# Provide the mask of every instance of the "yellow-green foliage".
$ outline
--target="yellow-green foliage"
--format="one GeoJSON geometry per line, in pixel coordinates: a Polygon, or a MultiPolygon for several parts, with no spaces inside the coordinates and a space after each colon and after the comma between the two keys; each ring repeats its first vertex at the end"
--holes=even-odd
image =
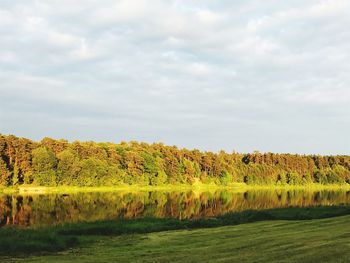
{"type": "Polygon", "coordinates": [[[57,140],[45,138],[39,143],[22,138],[0,135],[0,185],[5,186],[28,184],[39,186],[118,186],[122,185],[159,186],[166,184],[182,184],[195,185],[199,183],[207,184],[228,185],[235,183],[245,183],[249,185],[272,185],[285,186],[308,185],[314,183],[326,185],[331,184],[350,184],[350,156],[308,156],[300,155],[263,153],[256,152],[252,154],[226,153],[222,151],[216,154],[211,152],[201,152],[197,150],[178,149],[174,146],[166,146],[162,144],[150,144],[134,142],[116,144],[110,143],[81,142],[77,141],[70,143],[64,140],[57,140]]]}

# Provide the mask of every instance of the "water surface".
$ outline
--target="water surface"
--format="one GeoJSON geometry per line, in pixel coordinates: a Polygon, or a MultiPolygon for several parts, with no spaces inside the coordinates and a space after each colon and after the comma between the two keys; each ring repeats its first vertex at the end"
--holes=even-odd
{"type": "Polygon", "coordinates": [[[129,192],[104,192],[65,194],[26,194],[0,195],[0,226],[9,225],[14,225],[26,227],[31,226],[45,226],[71,222],[128,219],[146,217],[152,217],[163,218],[170,217],[182,219],[207,218],[231,212],[252,209],[262,209],[288,207],[304,207],[320,205],[327,206],[343,204],[350,204],[350,191],[331,191],[327,190],[317,191],[293,190],[261,190],[241,192],[234,192],[226,190],[219,190],[210,192],[192,191],[181,192],[153,191],[129,192]]]}

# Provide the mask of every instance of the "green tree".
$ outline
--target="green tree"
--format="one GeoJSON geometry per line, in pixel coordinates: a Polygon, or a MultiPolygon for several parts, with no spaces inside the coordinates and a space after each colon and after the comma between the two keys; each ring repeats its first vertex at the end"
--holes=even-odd
{"type": "Polygon", "coordinates": [[[227,185],[231,183],[232,183],[232,175],[226,171],[224,169],[221,173],[220,178],[220,183],[223,185],[227,185]]]}
{"type": "Polygon", "coordinates": [[[108,175],[108,165],[106,161],[102,161],[92,157],[91,157],[81,161],[80,164],[81,168],[79,174],[78,173],[77,184],[80,186],[98,186],[103,185],[103,181],[108,175]]]}
{"type": "Polygon", "coordinates": [[[133,142],[123,142],[119,144],[107,143],[83,142],[78,141],[71,143],[65,140],[57,140],[45,137],[40,143],[10,135],[0,135],[0,185],[7,186],[24,184],[49,185],[118,185],[122,183],[144,185],[160,185],[165,183],[174,184],[180,183],[193,184],[199,180],[208,184],[213,183],[226,184],[233,181],[259,185],[263,184],[268,185],[275,184],[282,185],[289,184],[293,185],[300,184],[306,185],[314,182],[322,184],[350,184],[350,156],[325,156],[263,153],[255,152],[251,154],[227,153],[223,151],[216,153],[195,150],[179,149],[175,146],[166,146],[162,144],[152,144],[133,142]]]}
{"type": "Polygon", "coordinates": [[[302,182],[300,176],[297,172],[288,172],[286,178],[287,176],[287,184],[292,185],[300,185],[302,182]]]}
{"type": "Polygon", "coordinates": [[[315,182],[321,184],[326,184],[328,183],[328,179],[326,174],[324,170],[322,168],[321,170],[317,170],[315,173],[314,178],[315,178],[315,182]]]}
{"type": "Polygon", "coordinates": [[[74,185],[77,179],[78,174],[80,171],[79,160],[76,155],[74,151],[70,149],[66,149],[61,152],[57,155],[58,162],[57,167],[57,183],[61,185],[74,185]]]}
{"type": "Polygon", "coordinates": [[[34,169],[33,178],[33,183],[38,185],[47,186],[55,186],[56,184],[56,173],[57,161],[53,151],[45,147],[40,147],[35,149],[32,152],[33,160],[32,158],[33,171],[34,169]]]}
{"type": "Polygon", "coordinates": [[[17,163],[15,163],[13,171],[12,181],[12,185],[15,186],[19,184],[20,182],[20,176],[19,169],[17,163]]]}
{"type": "Polygon", "coordinates": [[[109,165],[108,168],[107,175],[105,178],[101,179],[101,183],[102,185],[113,186],[122,185],[123,183],[123,179],[125,178],[126,174],[127,173],[123,170],[119,169],[117,165],[109,165]]]}
{"type": "Polygon", "coordinates": [[[167,176],[164,170],[164,162],[162,158],[158,157],[156,157],[155,162],[155,167],[156,173],[152,174],[150,178],[150,184],[153,185],[162,185],[166,183],[167,181],[167,176]]]}
{"type": "Polygon", "coordinates": [[[287,184],[287,177],[285,172],[280,172],[282,173],[278,173],[280,174],[278,175],[276,184],[278,185],[282,185],[283,186],[287,184]]]}
{"type": "Polygon", "coordinates": [[[183,163],[184,171],[183,175],[184,175],[185,182],[192,184],[193,184],[195,180],[194,179],[199,176],[197,176],[195,167],[192,161],[191,161],[187,159],[183,159],[183,163]]]}
{"type": "Polygon", "coordinates": [[[302,184],[304,185],[308,185],[313,183],[313,180],[311,175],[308,171],[303,177],[302,180],[302,184]]]}

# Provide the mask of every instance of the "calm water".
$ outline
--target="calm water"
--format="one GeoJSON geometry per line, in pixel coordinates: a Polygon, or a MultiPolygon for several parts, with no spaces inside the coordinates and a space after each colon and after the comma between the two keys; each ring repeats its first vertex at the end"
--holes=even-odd
{"type": "Polygon", "coordinates": [[[240,211],[248,209],[262,209],[295,206],[335,205],[342,204],[350,204],[350,191],[305,191],[297,190],[287,191],[283,190],[255,191],[249,191],[242,193],[225,191],[205,192],[190,191],[186,192],[164,192],[160,191],[131,193],[125,192],[82,193],[72,194],[0,195],[0,225],[37,226],[52,225],[67,222],[90,221],[125,218],[129,219],[150,216],[162,218],[167,217],[173,217],[183,219],[201,218],[219,215],[234,211],[240,211]]]}

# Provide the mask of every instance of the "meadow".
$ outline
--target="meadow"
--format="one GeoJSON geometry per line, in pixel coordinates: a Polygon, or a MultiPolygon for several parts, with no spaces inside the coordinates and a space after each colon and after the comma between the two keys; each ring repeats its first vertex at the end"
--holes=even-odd
{"type": "Polygon", "coordinates": [[[345,206],[270,209],[266,210],[251,210],[227,214],[213,218],[192,220],[145,218],[130,220],[126,220],[68,224],[36,229],[23,229],[12,227],[4,227],[0,229],[0,261],[5,262],[105,262],[109,261],[118,262],[291,262],[334,262],[346,262],[350,256],[349,248],[350,240],[350,206],[345,206]]]}

